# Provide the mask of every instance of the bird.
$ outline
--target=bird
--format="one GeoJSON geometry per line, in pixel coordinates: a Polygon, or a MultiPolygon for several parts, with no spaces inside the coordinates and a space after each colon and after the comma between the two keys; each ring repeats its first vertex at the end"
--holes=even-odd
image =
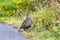
{"type": "Polygon", "coordinates": [[[21,25],[22,26],[18,29],[24,29],[25,30],[31,27],[32,23],[32,21],[29,15],[30,14],[29,11],[29,9],[26,14],[26,18],[21,25]]]}

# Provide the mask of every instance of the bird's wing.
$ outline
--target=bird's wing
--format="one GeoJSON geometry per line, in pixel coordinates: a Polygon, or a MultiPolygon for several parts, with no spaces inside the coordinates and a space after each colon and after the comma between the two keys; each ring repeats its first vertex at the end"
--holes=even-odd
{"type": "Polygon", "coordinates": [[[21,26],[21,27],[26,26],[27,21],[25,20],[24,20],[21,26]]]}

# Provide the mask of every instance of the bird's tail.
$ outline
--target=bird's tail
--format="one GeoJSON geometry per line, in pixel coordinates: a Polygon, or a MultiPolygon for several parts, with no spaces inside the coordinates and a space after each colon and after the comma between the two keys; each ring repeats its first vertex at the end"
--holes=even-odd
{"type": "Polygon", "coordinates": [[[19,28],[22,29],[22,27],[19,28]]]}
{"type": "Polygon", "coordinates": [[[19,30],[20,33],[22,28],[22,27],[20,27],[19,30]]]}

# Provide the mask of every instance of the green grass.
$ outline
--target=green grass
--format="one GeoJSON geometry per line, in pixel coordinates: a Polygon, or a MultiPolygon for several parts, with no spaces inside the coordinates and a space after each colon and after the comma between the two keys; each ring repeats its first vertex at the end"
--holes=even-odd
{"type": "MultiPolygon", "coordinates": [[[[32,19],[33,23],[31,27],[32,28],[29,28],[27,32],[25,31],[21,32],[22,34],[26,36],[29,40],[60,40],[60,11],[56,10],[58,11],[57,16],[56,15],[51,8],[51,6],[49,6],[51,4],[49,0],[42,0],[39,2],[38,2],[35,0],[36,1],[32,0],[22,0],[24,1],[20,0],[5,0],[7,1],[3,0],[0,0],[0,22],[6,23],[12,26],[13,27],[17,27],[18,29],[24,20],[26,16],[25,14],[27,10],[27,6],[30,12],[30,18],[32,19]],[[44,4],[46,4],[47,3],[48,4],[49,8],[48,7],[46,8],[44,7],[44,10],[42,6],[44,6],[44,4]],[[57,18],[58,16],[59,20],[57,18]],[[57,26],[57,24],[58,24],[58,25],[57,26]]],[[[52,6],[53,9],[59,9],[54,7],[59,7],[57,6],[53,7],[55,6],[52,6]]],[[[57,5],[58,5],[58,4],[57,3],[57,5]]]]}
{"type": "MultiPolygon", "coordinates": [[[[58,26],[56,26],[56,17],[55,14],[53,13],[54,12],[48,9],[47,11],[42,9],[37,11],[37,12],[33,12],[32,14],[30,14],[30,16],[33,22],[32,27],[28,29],[27,33],[26,31],[24,31],[21,33],[26,36],[29,40],[60,40],[60,24],[58,26]],[[48,29],[47,29],[48,26],[48,29]],[[49,29],[49,30],[48,30],[49,29]]],[[[4,22],[12,26],[13,28],[14,26],[16,27],[19,28],[24,19],[25,19],[25,15],[23,17],[19,17],[19,16],[13,16],[13,17],[0,17],[0,22],[4,22]]]]}

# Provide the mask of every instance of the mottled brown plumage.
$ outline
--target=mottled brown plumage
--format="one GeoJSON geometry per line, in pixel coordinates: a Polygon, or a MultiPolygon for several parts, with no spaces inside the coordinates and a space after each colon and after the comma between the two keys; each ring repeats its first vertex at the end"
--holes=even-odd
{"type": "Polygon", "coordinates": [[[30,28],[32,23],[32,21],[30,17],[29,16],[29,9],[26,15],[26,18],[21,25],[20,29],[25,29],[23,30],[30,28]]]}

